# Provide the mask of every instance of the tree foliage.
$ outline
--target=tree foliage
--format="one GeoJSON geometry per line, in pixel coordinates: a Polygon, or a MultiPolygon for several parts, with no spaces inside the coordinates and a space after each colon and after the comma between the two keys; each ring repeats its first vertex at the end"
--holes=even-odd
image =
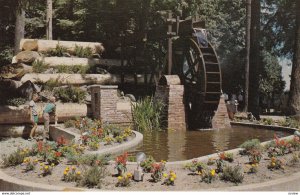
{"type": "MultiPolygon", "coordinates": [[[[127,30],[134,32],[140,31],[141,32],[148,30],[159,23],[157,11],[162,10],[171,10],[179,14],[181,9],[183,18],[198,14],[201,19],[205,20],[207,29],[209,33],[209,38],[217,50],[223,74],[223,91],[230,93],[235,93],[244,88],[245,40],[245,27],[246,7],[245,0],[153,0],[53,0],[53,39],[85,41],[96,41],[103,42],[107,51],[104,57],[113,57],[118,56],[114,52],[120,43],[120,32],[127,30]]],[[[295,4],[296,0],[260,0],[262,10],[261,17],[261,34],[260,49],[265,51],[261,56],[263,64],[261,68],[262,72],[260,76],[260,95],[268,98],[270,93],[279,93],[278,89],[282,90],[282,87],[272,87],[272,82],[278,82],[278,86],[282,86],[279,66],[276,57],[290,57],[293,53],[293,45],[295,26],[295,4]],[[276,75],[276,79],[272,77],[276,75]]],[[[0,65],[9,63],[12,56],[11,51],[13,44],[15,17],[14,12],[21,6],[25,8],[26,14],[25,38],[45,38],[46,18],[46,1],[38,0],[0,0],[0,65]]],[[[157,47],[157,45],[152,44],[151,47],[157,47]]]]}

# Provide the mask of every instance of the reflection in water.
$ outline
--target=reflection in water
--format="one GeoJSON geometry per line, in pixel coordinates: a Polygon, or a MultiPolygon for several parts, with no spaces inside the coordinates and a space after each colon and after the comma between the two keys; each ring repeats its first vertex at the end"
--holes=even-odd
{"type": "Polygon", "coordinates": [[[168,139],[168,145],[169,151],[167,160],[168,159],[177,159],[175,158],[182,159],[186,159],[185,153],[183,151],[185,147],[186,143],[186,132],[184,131],[174,131],[170,130],[168,133],[167,137],[168,139]]]}
{"type": "Polygon", "coordinates": [[[212,142],[213,146],[216,151],[216,152],[220,152],[226,150],[228,148],[230,136],[230,130],[215,130],[217,131],[213,131],[212,136],[212,142]]]}
{"type": "Polygon", "coordinates": [[[257,129],[242,127],[233,127],[233,128],[211,131],[192,131],[182,132],[178,131],[172,132],[160,132],[144,133],[144,139],[142,145],[132,150],[131,154],[141,151],[148,155],[152,155],[157,161],[164,160],[173,161],[190,159],[226,150],[233,149],[237,147],[245,141],[247,140],[256,138],[263,142],[273,139],[275,133],[280,137],[290,135],[289,133],[278,131],[257,129]]]}

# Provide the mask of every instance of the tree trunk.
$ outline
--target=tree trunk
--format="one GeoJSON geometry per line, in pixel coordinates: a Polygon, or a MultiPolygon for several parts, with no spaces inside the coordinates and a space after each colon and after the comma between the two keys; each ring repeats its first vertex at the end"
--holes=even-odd
{"type": "MultiPolygon", "coordinates": [[[[27,74],[21,78],[21,82],[24,83],[29,80],[34,83],[38,81],[39,82],[46,83],[47,81],[52,80],[56,81],[62,85],[91,85],[95,84],[104,85],[117,85],[121,83],[121,76],[116,74],[84,74],[86,75],[78,74],[67,74],[63,73],[55,74],[46,74],[30,73],[32,74],[27,74]]],[[[138,75],[136,79],[135,79],[133,74],[129,74],[131,75],[124,75],[124,83],[129,84],[143,84],[151,82],[149,80],[151,75],[149,74],[145,76],[146,75],[138,75]]]]}
{"type": "Polygon", "coordinates": [[[251,39],[250,35],[251,23],[251,0],[247,0],[246,5],[246,56],[245,73],[245,84],[244,103],[245,101],[244,111],[247,112],[248,110],[249,91],[249,73],[250,55],[250,43],[251,39]]]}
{"type": "Polygon", "coordinates": [[[16,20],[15,23],[15,31],[14,48],[14,53],[15,55],[20,51],[19,47],[21,39],[24,38],[25,24],[25,13],[24,9],[20,8],[20,10],[17,9],[15,13],[16,20]]]}
{"type": "Polygon", "coordinates": [[[76,46],[85,48],[89,47],[91,50],[92,54],[99,54],[103,53],[104,49],[102,43],[96,42],[84,42],[70,41],[50,40],[44,40],[40,39],[36,40],[32,39],[22,39],[20,45],[20,47],[24,50],[36,50],[39,52],[46,52],[54,49],[55,50],[58,44],[61,48],[62,47],[66,48],[67,52],[71,54],[75,53],[76,46]]]}
{"type": "Polygon", "coordinates": [[[52,0],[47,0],[47,9],[46,24],[46,36],[48,40],[52,40],[53,39],[52,34],[52,0]]]}
{"type": "Polygon", "coordinates": [[[249,84],[251,83],[251,85],[249,85],[249,102],[248,108],[249,112],[252,112],[256,119],[260,119],[259,118],[259,85],[260,63],[260,11],[261,7],[260,4],[260,0],[253,0],[251,5],[252,9],[251,14],[251,29],[250,34],[251,38],[250,47],[250,56],[249,77],[249,84]]]}
{"type": "Polygon", "coordinates": [[[296,32],[294,49],[293,62],[291,78],[290,92],[289,103],[289,113],[292,115],[299,115],[300,113],[300,10],[300,1],[296,1],[296,32]]]}

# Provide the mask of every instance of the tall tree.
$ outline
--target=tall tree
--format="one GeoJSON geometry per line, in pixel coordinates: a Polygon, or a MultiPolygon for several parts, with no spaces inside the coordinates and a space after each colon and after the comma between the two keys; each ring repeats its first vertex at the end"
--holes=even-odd
{"type": "Polygon", "coordinates": [[[246,56],[245,73],[245,91],[244,95],[245,107],[244,106],[245,111],[248,111],[249,90],[249,75],[250,57],[250,52],[251,34],[251,0],[247,0],[246,7],[246,44],[246,56]]]}
{"type": "Polygon", "coordinates": [[[299,115],[300,113],[300,64],[300,1],[296,1],[296,23],[294,48],[293,61],[292,73],[291,77],[290,96],[289,102],[290,108],[290,114],[295,115],[299,115]]]}
{"type": "Polygon", "coordinates": [[[25,11],[23,5],[24,4],[20,1],[17,5],[17,8],[15,12],[15,29],[14,46],[14,54],[16,55],[18,53],[20,49],[19,48],[21,39],[24,38],[25,28],[25,11]]]}
{"type": "Polygon", "coordinates": [[[249,77],[249,106],[248,111],[253,113],[254,116],[258,119],[259,119],[259,76],[261,67],[260,64],[260,57],[261,53],[260,42],[261,42],[260,35],[260,17],[261,9],[260,0],[252,0],[251,11],[251,31],[250,56],[249,77]]]}
{"type": "Polygon", "coordinates": [[[47,0],[47,8],[46,23],[46,36],[48,40],[52,40],[53,39],[52,30],[52,11],[53,13],[52,6],[52,0],[47,0]]]}

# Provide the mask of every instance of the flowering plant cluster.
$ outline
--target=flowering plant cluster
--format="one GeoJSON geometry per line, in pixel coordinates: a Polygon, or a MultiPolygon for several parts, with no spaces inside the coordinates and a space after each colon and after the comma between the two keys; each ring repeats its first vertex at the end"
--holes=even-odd
{"type": "Polygon", "coordinates": [[[118,181],[116,185],[116,187],[125,187],[130,186],[130,185],[132,178],[132,174],[130,173],[128,173],[123,176],[118,176],[118,181]]]}
{"type": "Polygon", "coordinates": [[[67,145],[67,139],[63,136],[59,136],[56,141],[58,147],[62,146],[67,145]]]}
{"type": "Polygon", "coordinates": [[[212,158],[209,158],[206,164],[210,166],[210,165],[214,165],[216,163],[215,160],[217,159],[210,157],[212,158]]]}
{"type": "Polygon", "coordinates": [[[259,149],[254,149],[256,148],[249,150],[248,152],[248,156],[250,164],[255,164],[259,163],[262,157],[262,151],[259,149]]]}
{"type": "Polygon", "coordinates": [[[41,175],[44,177],[48,175],[51,175],[52,173],[53,167],[56,166],[52,163],[51,165],[45,165],[44,163],[40,163],[40,168],[41,166],[40,170],[41,170],[40,176],[41,175]]]}
{"type": "Polygon", "coordinates": [[[152,168],[152,164],[155,163],[155,159],[150,155],[144,160],[146,161],[141,162],[140,165],[143,169],[144,172],[147,173],[151,172],[152,168]]]}
{"type": "Polygon", "coordinates": [[[117,157],[115,161],[116,163],[115,169],[117,169],[118,173],[119,176],[123,175],[123,172],[124,174],[127,170],[126,166],[127,162],[128,154],[126,151],[124,154],[117,157]]]}
{"type": "Polygon", "coordinates": [[[268,156],[271,157],[281,156],[292,152],[294,149],[291,144],[287,141],[282,139],[281,140],[276,136],[278,135],[274,134],[274,141],[275,145],[268,148],[268,156]]]}
{"type": "Polygon", "coordinates": [[[25,159],[24,157],[23,164],[24,165],[25,165],[24,171],[27,172],[35,169],[35,165],[39,162],[38,161],[37,159],[34,159],[27,157],[25,159]]]}
{"type": "Polygon", "coordinates": [[[216,172],[218,173],[222,173],[225,165],[225,161],[219,158],[219,159],[216,160],[216,167],[217,165],[216,172]]]}
{"type": "Polygon", "coordinates": [[[284,169],[284,164],[283,160],[278,159],[274,157],[272,157],[271,160],[270,164],[266,167],[269,167],[267,168],[271,170],[280,169],[284,169]]]}
{"type": "Polygon", "coordinates": [[[248,170],[246,171],[248,174],[257,173],[258,171],[258,165],[260,164],[256,163],[254,164],[248,164],[247,166],[248,170]]]}
{"type": "Polygon", "coordinates": [[[106,145],[109,145],[113,143],[114,142],[114,138],[113,138],[110,136],[106,136],[104,139],[104,140],[106,143],[106,145]]]}
{"type": "Polygon", "coordinates": [[[216,170],[214,169],[206,169],[202,171],[201,177],[201,181],[206,183],[210,183],[217,178],[216,170]]]}
{"type": "Polygon", "coordinates": [[[163,176],[165,179],[163,183],[163,185],[173,185],[173,186],[175,185],[175,181],[177,177],[176,173],[175,172],[171,170],[169,174],[165,173],[164,172],[163,176]]]}
{"type": "Polygon", "coordinates": [[[165,170],[166,161],[163,161],[163,160],[159,163],[154,163],[152,164],[151,177],[155,183],[156,182],[161,181],[162,175],[165,170]]]}
{"type": "Polygon", "coordinates": [[[234,158],[233,160],[233,153],[221,152],[223,153],[218,154],[219,158],[222,160],[230,162],[233,162],[234,158]]]}
{"type": "Polygon", "coordinates": [[[192,172],[193,173],[202,174],[203,169],[206,167],[205,164],[196,160],[194,160],[190,163],[185,164],[185,168],[192,172]]]}
{"type": "Polygon", "coordinates": [[[68,182],[72,182],[79,181],[81,178],[81,171],[76,171],[76,167],[74,166],[72,166],[71,169],[68,167],[67,166],[63,173],[63,177],[62,180],[68,182]]]}

